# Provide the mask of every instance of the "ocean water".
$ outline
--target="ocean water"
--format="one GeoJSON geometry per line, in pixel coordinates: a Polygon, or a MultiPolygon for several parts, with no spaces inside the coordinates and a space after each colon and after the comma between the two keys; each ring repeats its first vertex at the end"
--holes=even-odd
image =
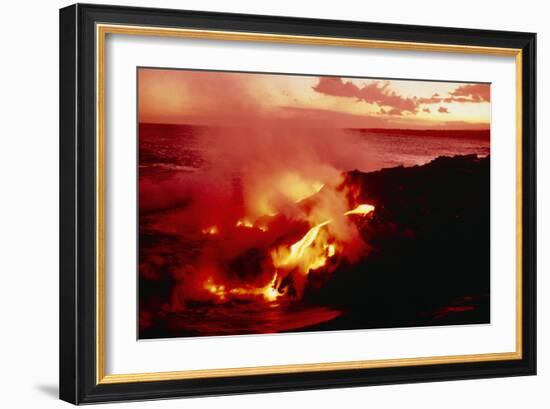
{"type": "Polygon", "coordinates": [[[488,138],[483,138],[476,132],[463,131],[459,133],[451,132],[433,132],[419,133],[395,132],[387,133],[383,131],[372,132],[362,131],[362,136],[366,139],[372,161],[378,169],[399,166],[407,166],[422,165],[440,156],[468,155],[473,154],[483,157],[490,154],[490,142],[488,138]]]}
{"type": "MultiPolygon", "coordinates": [[[[483,157],[489,155],[490,151],[489,133],[481,131],[449,131],[373,130],[351,130],[347,132],[355,133],[364,144],[360,147],[365,151],[365,165],[359,170],[372,171],[389,167],[422,165],[440,156],[448,156],[473,154],[483,157]]],[[[140,177],[161,177],[180,172],[196,172],[206,165],[202,151],[205,147],[201,140],[201,136],[208,128],[201,126],[149,124],[139,124],[139,159],[140,177]]]]}

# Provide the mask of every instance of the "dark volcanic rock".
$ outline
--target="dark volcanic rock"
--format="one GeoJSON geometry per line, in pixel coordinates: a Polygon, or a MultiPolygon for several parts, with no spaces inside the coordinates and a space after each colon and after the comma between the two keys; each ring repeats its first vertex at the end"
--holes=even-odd
{"type": "Polygon", "coordinates": [[[351,311],[339,321],[331,323],[331,327],[352,328],[454,324],[489,322],[490,254],[490,158],[478,158],[474,155],[441,157],[423,166],[391,168],[369,173],[354,171],[347,174],[347,183],[361,187],[361,200],[376,206],[374,217],[361,231],[371,251],[359,265],[341,267],[322,288],[306,293],[310,302],[336,306],[351,311]]]}

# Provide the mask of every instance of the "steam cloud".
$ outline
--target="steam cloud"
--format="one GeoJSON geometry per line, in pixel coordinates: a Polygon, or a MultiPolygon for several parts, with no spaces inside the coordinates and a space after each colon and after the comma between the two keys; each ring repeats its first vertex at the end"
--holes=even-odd
{"type": "MultiPolygon", "coordinates": [[[[187,98],[199,104],[212,103],[208,110],[208,127],[202,127],[195,143],[205,164],[195,172],[183,173],[163,181],[140,180],[140,212],[144,214],[177,208],[155,221],[155,229],[188,238],[191,231],[215,226],[221,230],[235,227],[235,221],[244,217],[254,221],[276,215],[299,226],[309,226],[328,220],[332,221],[326,228],[338,242],[348,244],[342,256],[351,260],[359,256],[364,247],[355,225],[343,215],[349,208],[345,189],[341,187],[343,172],[352,169],[368,169],[371,164],[367,158],[368,146],[358,133],[320,127],[316,121],[305,116],[289,121],[272,119],[248,88],[244,77],[225,73],[215,76],[203,77],[208,73],[192,72],[182,86],[187,98]],[[315,194],[315,200],[305,207],[303,201],[315,194]]],[[[240,255],[264,247],[269,256],[267,249],[280,232],[275,222],[266,234],[251,233],[203,247],[193,263],[184,265],[172,272],[174,278],[178,283],[172,296],[171,309],[183,309],[183,300],[196,297],[205,278],[226,282],[240,280],[229,267],[240,255]]],[[[259,257],[257,265],[259,271],[274,272],[269,257],[259,257]]],[[[261,275],[248,277],[248,282],[256,280],[259,286],[271,277],[261,275]]],[[[304,287],[303,278],[294,277],[299,292],[304,287]]]]}

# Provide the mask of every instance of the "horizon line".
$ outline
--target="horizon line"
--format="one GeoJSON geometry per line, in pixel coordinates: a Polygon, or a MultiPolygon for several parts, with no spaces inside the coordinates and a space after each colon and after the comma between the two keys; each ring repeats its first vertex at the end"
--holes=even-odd
{"type": "MultiPolygon", "coordinates": [[[[318,128],[341,129],[364,130],[374,130],[372,131],[381,130],[420,131],[491,131],[490,123],[486,127],[472,128],[454,128],[450,129],[434,127],[420,128],[408,128],[390,127],[386,128],[382,127],[359,127],[325,126],[293,126],[297,128],[306,128],[313,129],[318,128]]],[[[220,125],[213,125],[198,123],[177,123],[155,122],[148,122],[136,121],[140,125],[159,125],[182,126],[195,126],[219,128],[225,127],[238,128],[253,128],[256,126],[245,126],[228,124],[220,125]]],[[[477,125],[476,123],[471,125],[477,125]]]]}

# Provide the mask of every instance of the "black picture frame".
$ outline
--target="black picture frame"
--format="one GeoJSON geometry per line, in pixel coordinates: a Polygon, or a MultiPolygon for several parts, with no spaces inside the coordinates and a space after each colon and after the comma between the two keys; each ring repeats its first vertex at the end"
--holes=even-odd
{"type": "Polygon", "coordinates": [[[60,9],[60,381],[60,399],[76,404],[115,401],[299,390],[496,377],[536,374],[536,169],[535,144],[536,122],[536,33],[463,29],[236,14],[78,4],[60,9]],[[98,383],[96,274],[97,258],[96,206],[97,202],[96,179],[96,23],[280,34],[287,35],[380,40],[387,41],[509,48],[520,49],[522,54],[522,169],[522,330],[521,359],[508,360],[289,373],[138,382],[98,383]]]}

